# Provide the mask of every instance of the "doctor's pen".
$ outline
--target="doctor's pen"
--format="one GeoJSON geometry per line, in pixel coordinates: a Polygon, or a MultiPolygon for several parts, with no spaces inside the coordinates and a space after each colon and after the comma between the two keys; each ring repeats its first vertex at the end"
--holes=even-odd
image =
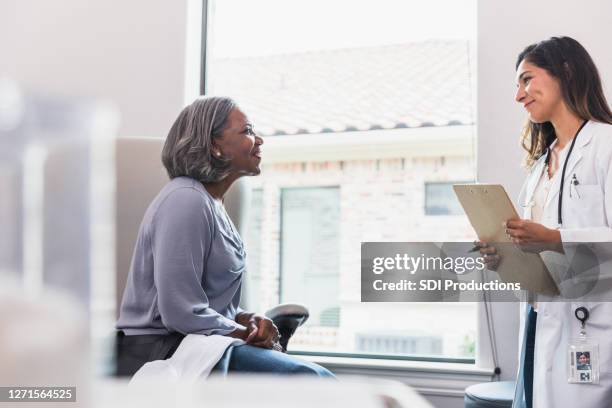
{"type": "Polygon", "coordinates": [[[473,241],[473,243],[474,247],[469,250],[468,253],[478,252],[481,248],[485,248],[489,245],[487,244],[483,245],[482,246],[480,241],[473,241]]]}

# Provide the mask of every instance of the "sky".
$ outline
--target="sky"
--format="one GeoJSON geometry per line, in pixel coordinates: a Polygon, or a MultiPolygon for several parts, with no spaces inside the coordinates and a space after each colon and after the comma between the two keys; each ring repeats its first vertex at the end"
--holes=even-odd
{"type": "Polygon", "coordinates": [[[431,39],[476,39],[476,0],[429,0],[423,1],[401,0],[213,0],[209,26],[209,45],[213,58],[264,55],[314,50],[371,46],[409,42],[431,39]]]}

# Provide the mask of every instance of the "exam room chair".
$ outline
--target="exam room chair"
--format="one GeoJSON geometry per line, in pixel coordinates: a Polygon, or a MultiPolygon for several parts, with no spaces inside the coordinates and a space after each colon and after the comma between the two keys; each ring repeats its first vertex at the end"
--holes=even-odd
{"type": "MultiPolygon", "coordinates": [[[[147,207],[169,179],[161,161],[161,154],[164,138],[117,138],[115,151],[116,167],[116,289],[116,310],[118,315],[139,227],[147,207]]],[[[309,315],[307,308],[298,304],[281,304],[267,311],[265,315],[274,321],[280,332],[280,343],[285,352],[290,338],[298,327],[305,323],[309,315]]],[[[240,233],[244,236],[246,222],[248,215],[250,192],[247,179],[243,178],[234,183],[226,195],[224,201],[227,212],[240,233]]]]}
{"type": "Polygon", "coordinates": [[[466,388],[464,399],[465,408],[511,408],[512,406],[515,388],[515,381],[499,381],[497,382],[491,382],[476,384],[466,388]]]}

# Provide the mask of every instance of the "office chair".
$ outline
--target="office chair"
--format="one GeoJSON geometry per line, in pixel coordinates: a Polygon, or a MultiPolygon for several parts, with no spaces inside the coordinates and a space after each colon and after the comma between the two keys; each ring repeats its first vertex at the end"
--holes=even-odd
{"type": "MultiPolygon", "coordinates": [[[[164,138],[119,138],[116,142],[115,158],[116,196],[116,310],[118,315],[139,227],[147,207],[153,199],[168,181],[168,176],[161,162],[161,154],[164,138]]],[[[286,352],[288,341],[298,327],[308,319],[308,309],[302,305],[294,304],[281,304],[264,313],[276,324],[281,336],[280,343],[284,352],[286,352]]],[[[250,192],[247,181],[243,178],[234,183],[224,198],[225,209],[239,232],[244,236],[244,227],[247,215],[250,192]]]]}

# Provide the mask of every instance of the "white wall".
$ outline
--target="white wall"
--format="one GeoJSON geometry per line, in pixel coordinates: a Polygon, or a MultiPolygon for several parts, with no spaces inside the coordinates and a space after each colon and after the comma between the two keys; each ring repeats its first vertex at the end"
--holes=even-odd
{"type": "Polygon", "coordinates": [[[33,91],[70,96],[90,96],[113,100],[118,106],[122,117],[119,136],[165,136],[183,105],[184,93],[187,0],[1,0],[0,5],[0,76],[11,76],[33,91]]]}
{"type": "MultiPolygon", "coordinates": [[[[478,178],[480,182],[500,183],[505,185],[511,197],[516,198],[525,175],[520,166],[523,155],[519,145],[520,132],[526,116],[521,106],[514,101],[515,85],[514,77],[515,73],[514,66],[517,55],[527,45],[552,36],[571,36],[583,44],[597,64],[607,90],[608,99],[612,101],[612,54],[610,50],[612,3],[608,0],[588,0],[581,2],[566,0],[522,0],[504,1],[480,0],[478,7],[478,114],[477,122],[478,136],[478,178]]],[[[517,304],[495,304],[495,314],[498,348],[504,354],[501,363],[503,377],[511,379],[516,369],[518,314],[517,304]]]]}
{"type": "MultiPolygon", "coordinates": [[[[118,104],[122,117],[120,136],[164,136],[182,106],[185,76],[187,0],[1,0],[0,5],[0,76],[12,76],[34,90],[55,94],[96,96],[113,100],[118,104]]],[[[570,0],[509,1],[481,0],[478,7],[478,179],[483,182],[495,182],[505,184],[511,196],[516,197],[523,175],[519,166],[522,154],[518,145],[518,138],[525,116],[520,106],[514,102],[514,64],[517,55],[526,44],[554,35],[570,35],[581,41],[591,53],[600,69],[610,95],[612,88],[612,55],[608,44],[612,29],[609,23],[612,12],[612,3],[608,0],[586,0],[578,3],[570,0]]],[[[501,363],[504,378],[511,378],[515,371],[517,310],[513,304],[496,304],[495,308],[498,348],[504,357],[501,363]]],[[[458,406],[462,403],[458,400],[449,405],[458,406]]]]}
{"type": "Polygon", "coordinates": [[[531,1],[527,0],[500,1],[480,0],[478,10],[478,134],[479,138],[478,153],[478,177],[480,182],[499,182],[505,185],[511,197],[517,197],[524,175],[519,166],[523,156],[518,142],[521,129],[526,117],[523,108],[513,100],[516,89],[514,77],[515,73],[514,67],[517,55],[527,45],[552,36],[568,35],[582,43],[594,59],[606,86],[608,98],[612,95],[612,54],[610,50],[612,3],[608,0],[587,0],[582,2],[550,0],[531,1]]]}

